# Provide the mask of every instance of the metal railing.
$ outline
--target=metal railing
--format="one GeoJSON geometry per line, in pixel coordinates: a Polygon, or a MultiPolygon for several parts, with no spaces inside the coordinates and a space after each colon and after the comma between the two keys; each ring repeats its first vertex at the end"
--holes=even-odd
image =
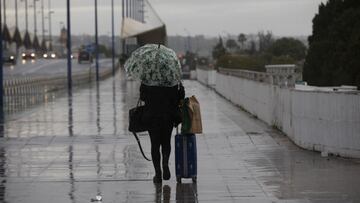
{"type": "MultiPolygon", "coordinates": [[[[52,77],[44,76],[37,76],[17,77],[9,78],[4,80],[4,97],[9,96],[29,94],[33,95],[34,94],[42,94],[60,89],[67,87],[67,81],[68,79],[66,75],[61,76],[56,76],[52,77]]],[[[90,71],[83,73],[75,74],[72,76],[74,85],[78,85],[90,82],[96,80],[96,75],[94,70],[90,69],[90,71]]],[[[104,79],[112,75],[112,68],[107,68],[99,72],[100,79],[104,79]]],[[[119,65],[115,68],[119,69],[119,65]]]]}
{"type": "Polygon", "coordinates": [[[272,84],[272,75],[264,72],[251,71],[245,70],[233,69],[219,68],[218,71],[220,73],[233,76],[239,77],[247,79],[265,83],[272,84]]]}

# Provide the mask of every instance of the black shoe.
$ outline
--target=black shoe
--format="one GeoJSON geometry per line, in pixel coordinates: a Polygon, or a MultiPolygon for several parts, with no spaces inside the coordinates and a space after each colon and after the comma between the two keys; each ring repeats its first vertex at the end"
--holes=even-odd
{"type": "Polygon", "coordinates": [[[170,172],[169,167],[168,165],[164,165],[163,168],[163,179],[165,180],[169,180],[171,176],[170,172]]]}
{"type": "Polygon", "coordinates": [[[156,174],[153,178],[153,183],[162,183],[162,181],[161,176],[157,175],[156,174]]]}

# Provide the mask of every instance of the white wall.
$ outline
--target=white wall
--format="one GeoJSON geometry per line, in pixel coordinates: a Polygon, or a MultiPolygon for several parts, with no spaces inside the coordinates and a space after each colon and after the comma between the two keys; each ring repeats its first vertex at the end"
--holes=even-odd
{"type": "Polygon", "coordinates": [[[198,69],[200,68],[196,69],[196,77],[198,81],[208,86],[215,86],[216,78],[216,71],[214,70],[212,70],[198,69]]]}
{"type": "MultiPolygon", "coordinates": [[[[314,150],[346,157],[360,158],[360,93],[306,91],[284,88],[233,76],[216,73],[216,79],[215,90],[229,100],[245,109],[270,125],[274,125],[282,131],[299,146],[310,150],[314,150]]],[[[206,70],[200,70],[197,75],[199,80],[206,84],[206,70]]]]}

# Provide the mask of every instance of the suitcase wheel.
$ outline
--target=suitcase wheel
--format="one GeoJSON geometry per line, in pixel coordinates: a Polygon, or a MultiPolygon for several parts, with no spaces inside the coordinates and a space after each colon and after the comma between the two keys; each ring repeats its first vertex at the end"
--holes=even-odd
{"type": "Polygon", "coordinates": [[[193,184],[194,183],[198,182],[197,181],[197,177],[192,177],[193,184]]]}
{"type": "Polygon", "coordinates": [[[181,183],[181,177],[177,177],[176,179],[177,183],[181,183]]]}

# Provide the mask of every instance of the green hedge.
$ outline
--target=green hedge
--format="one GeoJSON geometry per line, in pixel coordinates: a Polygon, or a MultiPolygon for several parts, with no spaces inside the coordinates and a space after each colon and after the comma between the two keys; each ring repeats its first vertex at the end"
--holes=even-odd
{"type": "Polygon", "coordinates": [[[259,71],[263,72],[265,71],[264,64],[263,60],[259,59],[258,57],[243,55],[224,55],[217,60],[216,67],[217,67],[233,69],[241,69],[255,71],[259,71]]]}
{"type": "Polygon", "coordinates": [[[276,57],[269,54],[265,54],[256,56],[244,55],[232,55],[228,54],[223,56],[219,58],[216,64],[216,68],[222,67],[220,68],[239,69],[254,71],[265,72],[265,65],[278,64],[295,64],[296,60],[288,56],[280,56],[276,57]]]}

